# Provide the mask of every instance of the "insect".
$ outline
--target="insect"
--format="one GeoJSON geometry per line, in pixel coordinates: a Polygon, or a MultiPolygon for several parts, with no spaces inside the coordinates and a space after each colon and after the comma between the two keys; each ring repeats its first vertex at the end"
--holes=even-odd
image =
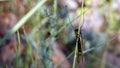
{"type": "Polygon", "coordinates": [[[83,57],[82,50],[83,42],[81,28],[80,30],[80,34],[78,34],[78,29],[73,30],[75,31],[76,39],[78,51],[76,52],[78,52],[77,55],[77,61],[79,64],[82,58],[83,61],[83,59],[82,55],[83,57]]]}
{"type": "MultiPolygon", "coordinates": [[[[79,48],[77,49],[78,51],[77,51],[77,62],[80,63],[81,59],[83,60],[83,57],[82,56],[84,55],[82,54],[82,46],[83,46],[82,32],[81,29],[83,25],[83,23],[82,26],[80,27],[80,33],[78,33],[79,31],[78,31],[78,28],[74,29],[75,35],[76,35],[77,48],[79,48]]],[[[72,26],[72,23],[70,22],[71,25],[73,29],[74,28],[74,26],[72,26]]],[[[70,19],[69,16],[68,17],[69,18],[69,21],[70,21],[70,19]]],[[[68,9],[67,9],[67,12],[68,12],[68,9]]],[[[69,15],[69,14],[68,15],[69,15]]],[[[81,15],[80,15],[81,16],[81,15]]]]}

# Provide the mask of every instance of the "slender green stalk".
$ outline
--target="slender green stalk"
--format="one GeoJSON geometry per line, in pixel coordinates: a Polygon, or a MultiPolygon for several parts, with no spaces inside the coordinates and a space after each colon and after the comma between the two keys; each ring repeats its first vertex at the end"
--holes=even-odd
{"type": "MultiPolygon", "coordinates": [[[[74,57],[73,64],[72,68],[75,68],[76,57],[78,49],[78,39],[80,38],[77,38],[75,49],[74,57]]],[[[80,30],[81,24],[83,21],[84,14],[83,14],[80,21],[78,29],[78,36],[80,34],[80,30]]],[[[84,0],[82,0],[82,8],[81,12],[83,13],[83,6],[84,0]]]]}
{"type": "Polygon", "coordinates": [[[78,43],[77,44],[78,40],[77,39],[76,43],[74,55],[73,65],[72,68],[75,68],[76,58],[77,54],[78,46],[77,47],[78,43]]]}
{"type": "Polygon", "coordinates": [[[54,4],[53,5],[54,9],[53,10],[55,11],[53,11],[55,14],[56,16],[57,6],[57,0],[54,0],[54,4]]]}
{"type": "Polygon", "coordinates": [[[21,34],[17,31],[18,43],[18,52],[20,48],[19,48],[21,44],[20,35],[21,34]]]}
{"type": "Polygon", "coordinates": [[[20,35],[18,31],[17,32],[17,37],[18,43],[15,48],[16,53],[15,62],[15,66],[14,64],[15,68],[17,68],[19,67],[20,59],[20,44],[21,46],[20,35]]]}
{"type": "MultiPolygon", "coordinates": [[[[30,65],[28,64],[30,60],[33,61],[31,62],[35,64],[33,58],[32,51],[32,47],[29,42],[27,34],[23,26],[23,30],[27,44],[26,43],[27,48],[26,46],[27,50],[26,48],[27,52],[26,50],[27,57],[25,58],[29,60],[26,60],[26,63],[28,63],[24,66],[27,67],[30,65]]],[[[33,68],[36,68],[36,65],[34,65],[35,67],[33,68]]]]}

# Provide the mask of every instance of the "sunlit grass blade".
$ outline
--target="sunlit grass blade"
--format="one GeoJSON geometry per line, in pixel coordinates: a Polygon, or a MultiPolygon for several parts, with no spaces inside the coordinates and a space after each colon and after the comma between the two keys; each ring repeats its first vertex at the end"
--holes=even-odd
{"type": "Polygon", "coordinates": [[[8,34],[6,34],[4,38],[0,40],[0,44],[2,44],[9,36],[17,31],[20,27],[24,25],[29,18],[38,10],[39,10],[39,8],[48,0],[41,0],[34,8],[29,11],[26,15],[21,18],[23,19],[20,19],[17,23],[11,30],[8,34]]]}

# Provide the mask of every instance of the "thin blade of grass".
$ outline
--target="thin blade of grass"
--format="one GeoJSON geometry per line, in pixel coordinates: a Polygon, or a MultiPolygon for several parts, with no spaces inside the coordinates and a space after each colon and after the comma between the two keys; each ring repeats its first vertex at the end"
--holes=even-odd
{"type": "MultiPolygon", "coordinates": [[[[77,38],[76,43],[74,55],[74,58],[72,68],[75,68],[76,60],[77,53],[78,49],[78,43],[79,41],[80,43],[79,38],[77,38]]],[[[83,22],[84,14],[81,15],[83,16],[79,19],[81,19],[78,27],[78,33],[76,34],[80,35],[80,33],[81,23],[83,22]]],[[[84,7],[83,6],[84,0],[82,0],[82,8],[81,12],[83,13],[83,9],[84,7]]]]}
{"type": "Polygon", "coordinates": [[[39,10],[39,8],[48,0],[42,0],[32,9],[23,17],[22,16],[22,20],[21,18],[17,23],[11,30],[8,34],[6,34],[4,38],[1,40],[0,39],[0,44],[2,44],[5,40],[9,38],[9,36],[17,31],[20,27],[24,25],[29,18],[38,10],[39,10]]]}

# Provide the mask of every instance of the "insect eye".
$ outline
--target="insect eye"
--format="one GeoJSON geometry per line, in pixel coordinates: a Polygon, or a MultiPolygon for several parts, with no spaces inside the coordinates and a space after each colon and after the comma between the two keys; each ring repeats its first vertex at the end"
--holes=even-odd
{"type": "Polygon", "coordinates": [[[78,32],[78,29],[75,29],[75,32],[78,32]]]}

